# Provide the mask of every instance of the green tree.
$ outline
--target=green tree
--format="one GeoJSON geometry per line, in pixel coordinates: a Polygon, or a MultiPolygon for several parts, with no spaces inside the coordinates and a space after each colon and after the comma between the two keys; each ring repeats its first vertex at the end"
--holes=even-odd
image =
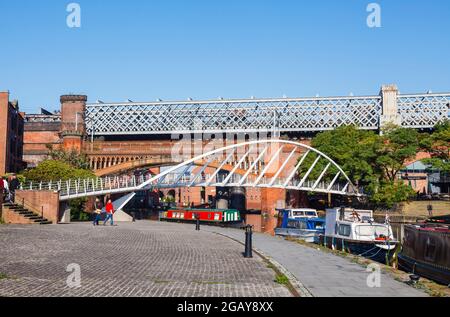
{"type": "MultiPolygon", "coordinates": [[[[42,162],[34,169],[26,170],[23,174],[27,181],[39,182],[41,181],[46,182],[73,179],[81,179],[96,178],[93,172],[86,169],[76,168],[65,162],[58,160],[47,160],[42,162]]],[[[89,215],[84,212],[84,205],[88,199],[77,199],[70,201],[71,217],[73,221],[84,221],[89,219],[89,215]]]]}
{"type": "Polygon", "coordinates": [[[424,163],[432,166],[432,168],[440,170],[446,173],[450,173],[450,120],[449,120],[437,125],[433,133],[429,135],[421,141],[422,148],[430,154],[431,158],[423,161],[424,163]]]}
{"type": "Polygon", "coordinates": [[[77,179],[94,178],[95,176],[92,171],[84,169],[75,168],[65,162],[52,160],[47,160],[40,163],[37,167],[32,169],[26,170],[23,174],[27,181],[43,181],[43,182],[64,180],[73,179],[77,179]]]}
{"type": "MultiPolygon", "coordinates": [[[[384,131],[383,137],[374,132],[361,130],[354,126],[345,126],[336,129],[318,134],[312,141],[311,146],[326,154],[340,166],[353,182],[367,193],[371,202],[378,206],[384,206],[390,208],[397,203],[409,200],[415,192],[410,186],[405,184],[397,178],[399,172],[408,160],[414,157],[419,148],[420,136],[417,131],[390,126],[384,131]]],[[[315,159],[316,155],[311,155],[304,162],[300,170],[300,178],[308,170],[315,159]]],[[[316,180],[327,163],[322,159],[309,177],[316,180]]],[[[336,173],[336,169],[330,169],[326,178],[331,179],[336,173]]]]}
{"type": "Polygon", "coordinates": [[[379,138],[376,152],[377,156],[376,163],[376,167],[381,175],[382,180],[393,182],[397,180],[398,173],[404,168],[407,161],[414,159],[420,148],[420,140],[422,137],[417,130],[402,128],[395,126],[388,126],[383,131],[383,135],[379,138]]]}
{"type": "MultiPolygon", "coordinates": [[[[318,134],[311,142],[312,147],[324,153],[334,160],[347,174],[351,180],[361,185],[368,184],[374,177],[373,163],[376,159],[377,135],[371,131],[358,130],[355,126],[344,126],[332,131],[328,131],[318,134]]],[[[301,168],[300,175],[305,175],[306,171],[311,167],[317,156],[311,153],[305,160],[301,168]]],[[[321,160],[316,166],[313,173],[311,173],[310,178],[316,179],[327,163],[325,160],[321,160]]],[[[328,179],[337,173],[337,169],[332,167],[327,174],[326,179],[328,179]]]]}
{"type": "Polygon", "coordinates": [[[388,208],[392,208],[395,204],[406,201],[414,197],[416,194],[413,188],[403,182],[399,181],[390,181],[386,182],[382,182],[378,187],[377,191],[373,192],[370,198],[371,202],[378,206],[380,206],[388,208]]]}
{"type": "Polygon", "coordinates": [[[70,165],[75,168],[88,170],[90,169],[90,165],[86,154],[80,154],[75,150],[68,151],[61,149],[53,149],[52,145],[47,145],[47,149],[49,150],[48,155],[49,159],[64,162],[70,165]]]}

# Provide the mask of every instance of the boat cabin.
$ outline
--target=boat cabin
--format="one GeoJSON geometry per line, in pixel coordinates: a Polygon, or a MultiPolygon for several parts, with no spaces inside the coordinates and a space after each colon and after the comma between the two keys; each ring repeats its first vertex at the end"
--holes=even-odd
{"type": "Polygon", "coordinates": [[[373,217],[373,211],[367,210],[360,210],[349,208],[336,208],[332,209],[327,209],[326,214],[326,225],[325,236],[330,237],[340,238],[348,240],[367,241],[379,241],[394,240],[393,232],[391,226],[388,224],[375,223],[373,217]]]}
{"type": "Polygon", "coordinates": [[[299,209],[287,209],[286,211],[290,212],[289,213],[289,218],[291,219],[295,219],[314,218],[318,218],[318,215],[317,210],[313,209],[303,208],[299,209]]]}

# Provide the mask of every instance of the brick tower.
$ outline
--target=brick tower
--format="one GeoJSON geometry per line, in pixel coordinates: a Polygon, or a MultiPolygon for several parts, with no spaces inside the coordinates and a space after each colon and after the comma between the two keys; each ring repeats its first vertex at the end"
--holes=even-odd
{"type": "Polygon", "coordinates": [[[63,142],[63,149],[68,150],[74,150],[81,154],[84,138],[86,133],[85,116],[87,96],[83,95],[64,95],[60,97],[61,105],[61,131],[60,131],[63,142]]]}

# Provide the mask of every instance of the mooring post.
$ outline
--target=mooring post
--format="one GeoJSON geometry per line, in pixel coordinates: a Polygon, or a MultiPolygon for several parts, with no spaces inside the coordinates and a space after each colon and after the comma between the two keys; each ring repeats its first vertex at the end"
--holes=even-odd
{"type": "Polygon", "coordinates": [[[196,219],[196,231],[200,231],[200,216],[197,212],[195,217],[196,219]]]}
{"type": "Polygon", "coordinates": [[[252,238],[253,230],[252,232],[253,226],[249,225],[248,224],[245,228],[245,250],[244,257],[247,258],[252,258],[252,238]]]}

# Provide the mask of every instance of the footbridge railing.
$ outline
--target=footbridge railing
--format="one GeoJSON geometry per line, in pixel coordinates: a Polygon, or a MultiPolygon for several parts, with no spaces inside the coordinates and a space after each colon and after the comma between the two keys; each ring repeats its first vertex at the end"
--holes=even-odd
{"type": "Polygon", "coordinates": [[[156,189],[190,187],[232,187],[255,188],[271,188],[352,196],[362,196],[345,173],[333,160],[323,153],[311,147],[297,142],[278,140],[265,140],[237,144],[211,151],[184,162],[176,166],[166,169],[158,175],[136,176],[125,175],[113,177],[69,180],[54,182],[27,183],[22,186],[22,190],[39,190],[58,191],[62,201],[79,198],[156,189]]]}

